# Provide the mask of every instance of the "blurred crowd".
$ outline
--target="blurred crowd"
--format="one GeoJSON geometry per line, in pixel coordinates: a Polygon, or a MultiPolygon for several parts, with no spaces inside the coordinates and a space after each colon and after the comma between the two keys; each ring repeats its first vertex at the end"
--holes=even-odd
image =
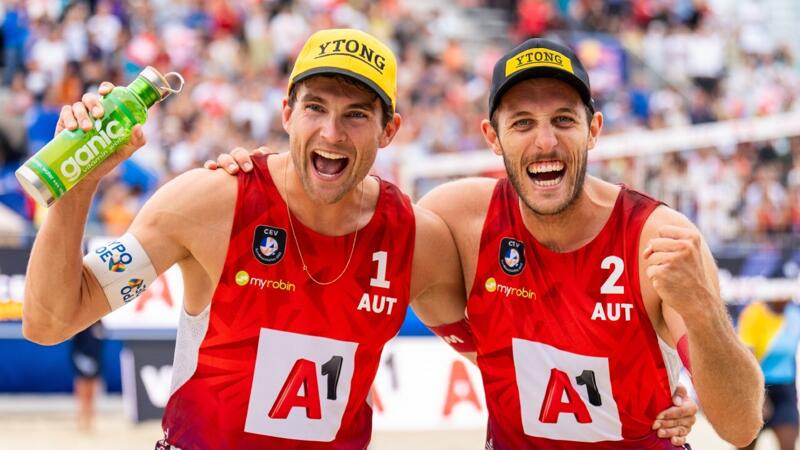
{"type": "MultiPolygon", "coordinates": [[[[529,36],[553,36],[574,46],[589,69],[600,109],[605,113],[607,134],[638,128],[660,128],[767,115],[800,109],[800,79],[790,49],[771,37],[763,3],[752,0],[738,1],[723,14],[700,0],[438,0],[430,3],[404,0],[5,0],[0,8],[2,52],[0,111],[0,201],[35,223],[31,202],[4,201],[15,183],[5,182],[19,163],[51,140],[61,105],[71,104],[104,80],[126,85],[146,66],[182,73],[187,82],[182,93],[154,108],[144,129],[149,143],[102,185],[90,219],[90,233],[120,234],[146,198],[159,184],[235,146],[285,148],[286,138],[280,123],[280,106],[294,55],[312,30],[331,27],[353,27],[367,30],[391,45],[399,57],[398,106],[405,122],[392,148],[414,147],[425,153],[454,153],[485,149],[478,123],[483,119],[492,66],[505,48],[529,36]],[[475,7],[504,11],[507,24],[499,41],[478,20],[465,20],[475,7]]],[[[646,158],[607,162],[595,168],[613,179],[630,182],[669,202],[694,219],[713,240],[759,239],[778,233],[800,233],[800,140],[787,138],[778,142],[741,144],[726,148],[695,149],[646,158]]],[[[382,169],[381,175],[392,178],[392,167],[382,169]]]]}

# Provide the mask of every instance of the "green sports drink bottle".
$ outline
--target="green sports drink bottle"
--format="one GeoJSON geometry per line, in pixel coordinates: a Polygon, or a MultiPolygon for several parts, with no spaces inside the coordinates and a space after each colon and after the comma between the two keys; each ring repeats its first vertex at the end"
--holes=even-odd
{"type": "Polygon", "coordinates": [[[163,75],[154,68],[147,66],[131,84],[126,87],[117,86],[100,100],[105,114],[101,119],[94,119],[94,129],[85,132],[80,128],[73,130],[64,130],[20,167],[15,174],[25,191],[42,206],[50,206],[122,145],[128,141],[135,125],[144,123],[147,118],[147,109],[174,93],[181,92],[184,82],[180,74],[173,72],[163,75]],[[173,78],[176,83],[174,87],[170,83],[169,78],[173,78]]]}

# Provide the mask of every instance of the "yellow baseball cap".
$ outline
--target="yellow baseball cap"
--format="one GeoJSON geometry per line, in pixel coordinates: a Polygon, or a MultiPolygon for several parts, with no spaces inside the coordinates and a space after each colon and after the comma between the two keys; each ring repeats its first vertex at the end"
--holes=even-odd
{"type": "Polygon", "coordinates": [[[395,56],[389,48],[375,37],[356,29],[329,29],[316,32],[307,41],[298,56],[289,79],[287,93],[295,83],[315,75],[330,73],[351,77],[364,83],[375,91],[384,103],[394,112],[396,105],[396,82],[397,64],[395,56]]]}

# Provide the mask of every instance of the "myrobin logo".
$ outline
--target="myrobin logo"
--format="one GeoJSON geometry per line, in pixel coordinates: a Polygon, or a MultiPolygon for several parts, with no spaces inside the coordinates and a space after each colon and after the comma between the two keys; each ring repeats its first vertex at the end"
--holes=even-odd
{"type": "Polygon", "coordinates": [[[262,290],[267,288],[292,292],[296,291],[296,286],[290,282],[282,280],[271,280],[254,277],[251,277],[248,272],[241,270],[235,274],[235,283],[240,286],[254,286],[262,290]]]}
{"type": "Polygon", "coordinates": [[[243,286],[249,283],[250,279],[249,274],[245,271],[241,271],[237,272],[235,276],[235,281],[239,286],[243,286]]]}
{"type": "Polygon", "coordinates": [[[569,58],[559,52],[544,48],[536,48],[538,49],[527,50],[522,52],[507,60],[505,73],[506,77],[520,70],[535,67],[550,67],[560,69],[574,74],[571,62],[569,58]]]}
{"type": "Polygon", "coordinates": [[[528,299],[534,299],[538,298],[535,292],[526,288],[517,288],[496,283],[495,278],[491,277],[485,280],[485,288],[487,292],[492,293],[498,292],[506,297],[512,296],[528,299]]]}
{"type": "Polygon", "coordinates": [[[338,55],[353,57],[364,62],[382,74],[386,63],[386,58],[360,41],[353,39],[338,39],[325,42],[319,45],[320,53],[315,59],[338,55]]]}

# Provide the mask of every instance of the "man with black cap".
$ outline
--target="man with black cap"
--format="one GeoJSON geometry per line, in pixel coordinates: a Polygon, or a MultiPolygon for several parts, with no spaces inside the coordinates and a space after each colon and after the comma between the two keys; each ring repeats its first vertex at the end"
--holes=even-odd
{"type": "Polygon", "coordinates": [[[485,387],[489,419],[486,449],[657,449],[674,447],[650,428],[653,420],[670,402],[681,362],[690,371],[702,408],[719,435],[739,447],[751,442],[762,425],[763,377],[753,356],[737,339],[719,294],[718,275],[714,260],[701,235],[687,218],[656,200],[623,185],[614,185],[586,174],[588,151],[595,147],[603,125],[603,115],[594,109],[587,72],[568,47],[543,39],[530,39],[503,56],[494,67],[488,118],[480,125],[488,145],[503,158],[509,178],[500,180],[469,178],[440,185],[418,202],[442,217],[455,235],[469,295],[467,311],[485,387]]]}

